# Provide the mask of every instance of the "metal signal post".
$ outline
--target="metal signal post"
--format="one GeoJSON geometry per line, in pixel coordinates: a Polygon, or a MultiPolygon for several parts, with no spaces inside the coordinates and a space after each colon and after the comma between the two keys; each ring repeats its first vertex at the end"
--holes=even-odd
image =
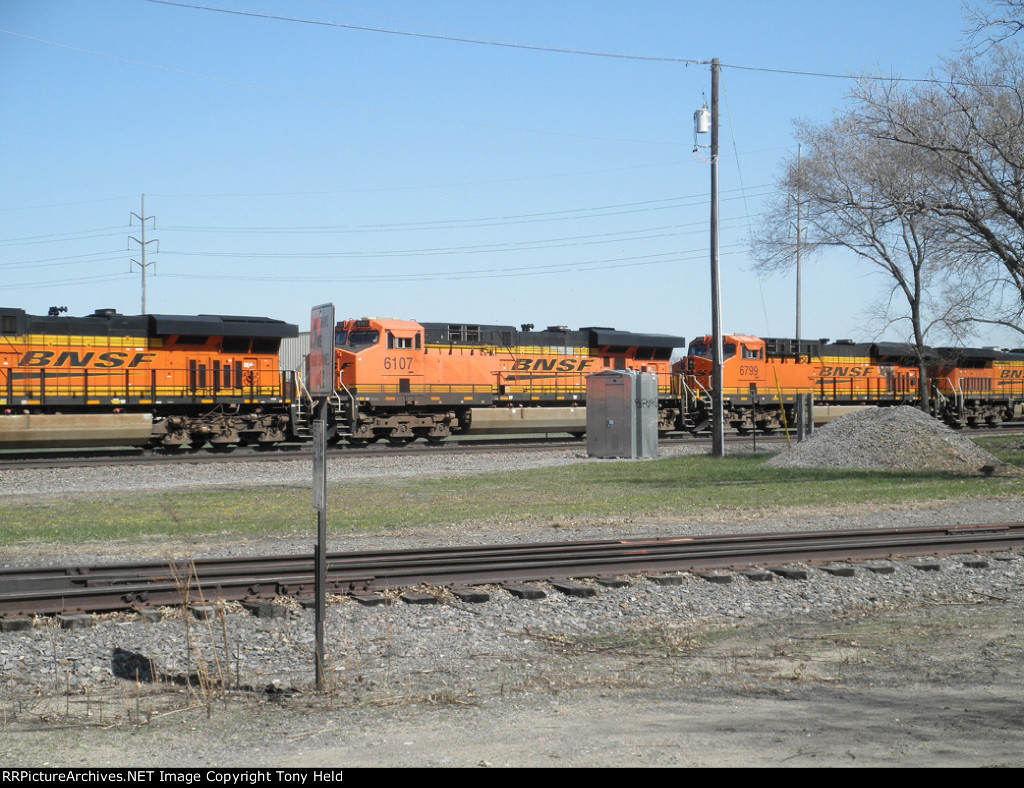
{"type": "Polygon", "coordinates": [[[313,308],[311,318],[308,391],[316,403],[313,427],[313,506],[317,513],[317,542],[315,554],[315,674],[317,691],[323,690],[323,672],[326,661],[324,641],[324,623],[326,615],[327,536],[326,531],[326,445],[329,414],[329,398],[334,394],[334,339],[335,317],[334,304],[325,304],[313,308]]]}

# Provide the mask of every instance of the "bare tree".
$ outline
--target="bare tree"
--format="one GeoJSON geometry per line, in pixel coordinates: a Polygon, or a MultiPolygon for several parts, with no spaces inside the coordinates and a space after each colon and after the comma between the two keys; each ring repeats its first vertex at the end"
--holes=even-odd
{"type": "Polygon", "coordinates": [[[853,93],[860,104],[856,116],[866,135],[882,144],[915,150],[920,207],[945,221],[945,262],[951,275],[976,298],[963,300],[962,319],[1010,327],[1024,334],[1024,93],[1024,64],[1017,49],[994,44],[984,59],[970,54],[948,64],[944,80],[908,88],[896,83],[862,80],[853,93]]]}
{"type": "Polygon", "coordinates": [[[759,233],[755,236],[752,251],[761,271],[786,270],[794,265],[797,240],[794,233],[798,196],[806,237],[801,240],[802,248],[808,255],[830,248],[846,249],[885,275],[890,285],[880,312],[888,322],[905,321],[910,325],[906,335],[917,354],[921,400],[927,403],[928,383],[925,366],[926,337],[934,322],[929,316],[929,301],[941,267],[936,264],[937,251],[943,247],[945,231],[923,199],[931,185],[921,174],[920,152],[914,147],[875,138],[866,131],[852,112],[821,126],[797,123],[797,136],[804,152],[798,163],[796,155],[786,161],[780,183],[780,195],[773,203],[759,233]]]}
{"type": "Polygon", "coordinates": [[[963,4],[968,25],[965,31],[970,41],[981,51],[986,50],[989,46],[1003,42],[1024,30],[1024,0],[990,0],[989,4],[982,6],[963,4]]]}

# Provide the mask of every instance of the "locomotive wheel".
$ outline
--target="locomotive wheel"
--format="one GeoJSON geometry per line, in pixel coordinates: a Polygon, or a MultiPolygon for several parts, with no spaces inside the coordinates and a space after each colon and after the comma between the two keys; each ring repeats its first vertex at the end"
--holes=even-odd
{"type": "Polygon", "coordinates": [[[405,446],[412,442],[413,438],[412,436],[389,436],[388,440],[391,445],[400,447],[405,446]]]}
{"type": "Polygon", "coordinates": [[[355,448],[362,448],[368,445],[371,442],[367,439],[350,437],[346,439],[349,445],[355,448]]]}

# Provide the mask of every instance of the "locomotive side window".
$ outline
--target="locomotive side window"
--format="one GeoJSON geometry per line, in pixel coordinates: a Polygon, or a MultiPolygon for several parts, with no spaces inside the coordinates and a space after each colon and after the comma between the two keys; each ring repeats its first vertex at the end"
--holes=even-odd
{"type": "Polygon", "coordinates": [[[742,346],[741,357],[743,359],[756,359],[758,360],[763,358],[763,349],[760,348],[754,349],[749,348],[745,345],[742,346]]]}
{"type": "MultiPolygon", "coordinates": [[[[410,337],[397,337],[390,331],[386,333],[387,339],[387,349],[413,349],[413,339],[410,337]]],[[[419,339],[419,335],[416,336],[417,340],[419,339]]]]}

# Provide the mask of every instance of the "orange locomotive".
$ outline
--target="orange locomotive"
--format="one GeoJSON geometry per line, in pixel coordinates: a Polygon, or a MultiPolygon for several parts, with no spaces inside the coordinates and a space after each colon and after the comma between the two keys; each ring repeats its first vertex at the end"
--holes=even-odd
{"type": "MultiPolygon", "coordinates": [[[[912,345],[896,343],[855,343],[845,340],[830,343],[826,340],[803,341],[730,335],[723,337],[723,394],[725,423],[743,433],[754,429],[770,431],[792,422],[797,394],[812,394],[816,406],[920,405],[918,361],[912,345]]],[[[1019,416],[1024,403],[1024,352],[990,349],[956,348],[926,349],[926,370],[930,383],[929,411],[953,427],[992,425],[1019,416]]],[[[711,418],[711,336],[704,336],[691,342],[688,356],[674,366],[687,392],[684,425],[693,431],[706,427],[711,418]]]]}
{"type": "MultiPolygon", "coordinates": [[[[723,392],[725,424],[745,433],[755,429],[769,432],[793,421],[797,394],[812,394],[816,405],[877,405],[916,404],[918,399],[918,371],[907,346],[889,343],[857,344],[846,340],[832,343],[825,340],[811,341],[728,335],[723,337],[723,392]]],[[[684,387],[690,396],[685,425],[692,430],[703,429],[711,419],[711,336],[694,339],[689,348],[688,356],[676,364],[675,370],[683,375],[684,387]]]]}
{"type": "Polygon", "coordinates": [[[953,426],[978,427],[984,425],[995,426],[1001,421],[1017,418],[1024,403],[1024,351],[1002,351],[991,348],[940,348],[932,351],[933,358],[929,363],[934,413],[953,426]]]}
{"type": "Polygon", "coordinates": [[[293,436],[289,408],[291,381],[279,371],[278,354],[281,338],[297,336],[297,326],[262,317],[145,315],[128,317],[106,308],[86,317],[62,317],[55,307],[49,316],[33,316],[20,309],[0,308],[0,448],[21,448],[52,445],[60,447],[115,444],[158,445],[168,448],[209,443],[217,448],[242,443],[273,444],[293,436]]]}
{"type": "Polygon", "coordinates": [[[339,434],[355,444],[385,438],[398,445],[420,437],[437,442],[454,433],[568,432],[582,434],[586,429],[585,400],[587,375],[611,369],[630,369],[658,374],[661,407],[662,428],[672,428],[680,420],[678,401],[672,398],[671,350],[686,343],[682,337],[621,331],[593,326],[573,331],[561,326],[535,332],[531,326],[478,325],[412,322],[377,317],[338,322],[335,337],[337,395],[334,408],[339,434]]]}

